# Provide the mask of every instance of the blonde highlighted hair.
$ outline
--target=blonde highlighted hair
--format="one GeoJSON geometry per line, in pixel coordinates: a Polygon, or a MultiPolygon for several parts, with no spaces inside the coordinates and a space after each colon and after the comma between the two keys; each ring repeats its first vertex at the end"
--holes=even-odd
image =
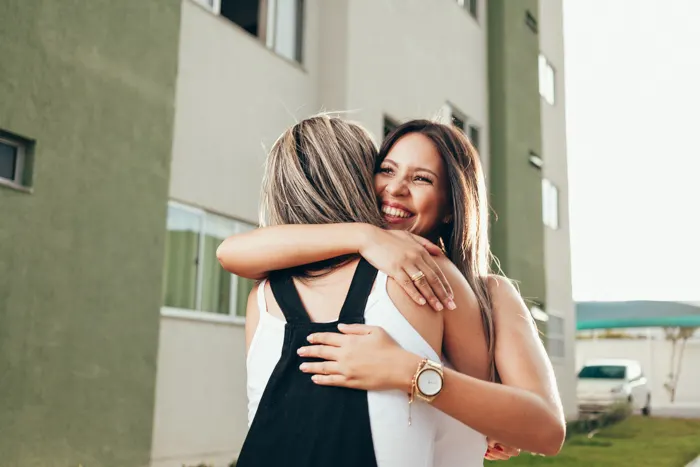
{"type": "Polygon", "coordinates": [[[302,224],[321,224],[359,222],[382,226],[383,222],[376,199],[373,179],[377,148],[369,133],[360,125],[327,115],[318,115],[301,121],[284,132],[274,144],[268,156],[262,186],[261,225],[302,224]]]}

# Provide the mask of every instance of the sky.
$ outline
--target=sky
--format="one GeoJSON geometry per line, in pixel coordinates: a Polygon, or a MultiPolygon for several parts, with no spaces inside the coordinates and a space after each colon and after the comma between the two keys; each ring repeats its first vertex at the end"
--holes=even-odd
{"type": "Polygon", "coordinates": [[[573,296],[575,300],[661,300],[700,301],[700,26],[700,0],[668,0],[663,2],[647,0],[564,0],[565,89],[568,145],[573,296]]]}

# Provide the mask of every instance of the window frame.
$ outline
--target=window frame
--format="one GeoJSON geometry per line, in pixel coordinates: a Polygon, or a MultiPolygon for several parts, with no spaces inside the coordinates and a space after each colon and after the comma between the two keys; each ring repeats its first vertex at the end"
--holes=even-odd
{"type": "MultiPolygon", "coordinates": [[[[165,316],[191,320],[244,325],[246,320],[246,316],[239,316],[236,312],[236,307],[238,296],[238,282],[240,278],[234,274],[230,274],[231,285],[230,283],[229,312],[225,314],[198,309],[202,306],[203,283],[204,267],[197,267],[195,290],[195,305],[196,309],[192,309],[167,306],[161,303],[161,315],[165,316]]],[[[167,204],[168,208],[173,207],[198,216],[200,220],[197,252],[198,258],[202,258],[204,248],[206,225],[207,216],[216,216],[234,223],[235,228],[231,235],[242,233],[254,230],[258,226],[234,218],[228,217],[170,199],[167,204]]],[[[163,271],[163,280],[165,280],[166,271],[163,271]]],[[[167,234],[167,223],[166,225],[166,236],[167,234]]]]}
{"type": "Polygon", "coordinates": [[[479,0],[456,0],[456,3],[463,9],[468,12],[471,17],[478,23],[479,21],[479,0]]]}
{"type": "Polygon", "coordinates": [[[554,106],[557,101],[556,70],[552,64],[546,56],[541,51],[538,55],[538,85],[540,97],[546,101],[549,105],[554,106]],[[551,84],[550,89],[542,89],[547,84],[551,84]],[[551,96],[548,94],[551,89],[551,96]]]}
{"type": "MultiPolygon", "coordinates": [[[[449,123],[463,132],[481,158],[481,141],[477,141],[477,145],[475,145],[471,137],[472,128],[476,130],[479,136],[481,136],[483,127],[477,120],[469,116],[449,101],[445,105],[445,109],[449,123]],[[456,118],[464,124],[464,129],[457,125],[456,126],[454,119],[456,118]]],[[[446,115],[444,112],[443,117],[446,115]]]]}
{"type": "Polygon", "coordinates": [[[547,313],[548,317],[547,322],[547,329],[546,333],[547,343],[546,349],[550,360],[557,361],[562,361],[566,359],[567,352],[566,347],[566,329],[565,331],[566,320],[563,315],[554,311],[548,310],[547,313]],[[551,352],[550,342],[556,340],[561,341],[563,353],[562,355],[552,355],[551,352]],[[553,318],[561,320],[562,328],[561,333],[555,333],[553,336],[549,324],[553,318]]]}
{"type": "Polygon", "coordinates": [[[382,121],[383,127],[382,129],[383,135],[382,139],[384,139],[399,126],[402,124],[400,121],[394,118],[387,114],[383,114],[383,119],[382,121]],[[386,132],[387,128],[390,128],[390,131],[386,132]]]}
{"type": "MultiPolygon", "coordinates": [[[[277,56],[289,62],[303,66],[304,52],[304,36],[305,14],[306,6],[304,0],[293,0],[296,4],[297,12],[295,32],[296,31],[295,57],[291,58],[278,52],[275,47],[276,35],[276,20],[277,4],[280,0],[257,0],[259,6],[258,21],[258,34],[254,36],[265,48],[271,51],[277,56]]],[[[211,6],[208,0],[191,0],[213,14],[242,29],[240,25],[226,18],[221,15],[221,4],[222,0],[211,0],[211,6]]],[[[246,30],[246,34],[252,35],[246,30]]]]}
{"type": "Polygon", "coordinates": [[[560,204],[559,187],[546,177],[542,177],[542,221],[545,226],[553,230],[559,230],[561,225],[560,222],[560,204]],[[552,198],[552,194],[556,195],[552,198]]]}
{"type": "Polygon", "coordinates": [[[30,188],[23,183],[27,148],[25,143],[17,139],[0,134],[0,143],[4,144],[4,145],[13,147],[16,149],[14,173],[12,179],[5,178],[0,176],[0,184],[2,184],[13,188],[17,188],[25,190],[30,188]]]}

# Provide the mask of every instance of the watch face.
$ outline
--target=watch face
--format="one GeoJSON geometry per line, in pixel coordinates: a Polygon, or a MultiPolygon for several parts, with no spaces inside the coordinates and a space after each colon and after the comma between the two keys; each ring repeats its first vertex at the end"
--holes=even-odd
{"type": "Polygon", "coordinates": [[[441,376],[435,369],[427,369],[421,372],[416,382],[417,386],[421,393],[427,396],[433,396],[438,394],[442,388],[443,381],[441,376]]]}

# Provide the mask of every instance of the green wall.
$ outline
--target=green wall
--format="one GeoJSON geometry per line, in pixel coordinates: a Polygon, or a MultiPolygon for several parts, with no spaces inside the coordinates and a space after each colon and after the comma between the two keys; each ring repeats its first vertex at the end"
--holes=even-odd
{"type": "Polygon", "coordinates": [[[180,7],[180,0],[1,0],[0,13],[0,128],[36,141],[32,194],[0,186],[0,449],[0,465],[28,467],[83,466],[141,467],[149,464],[154,406],[155,374],[169,170],[171,152],[180,7]]]}
{"type": "Polygon", "coordinates": [[[492,246],[505,274],[519,282],[522,295],[527,300],[544,303],[545,295],[544,231],[542,216],[541,172],[529,163],[530,150],[541,156],[541,128],[538,71],[539,37],[526,24],[526,12],[537,18],[538,0],[488,0],[489,96],[491,141],[490,174],[491,204],[495,214],[492,224],[492,246]]]}

